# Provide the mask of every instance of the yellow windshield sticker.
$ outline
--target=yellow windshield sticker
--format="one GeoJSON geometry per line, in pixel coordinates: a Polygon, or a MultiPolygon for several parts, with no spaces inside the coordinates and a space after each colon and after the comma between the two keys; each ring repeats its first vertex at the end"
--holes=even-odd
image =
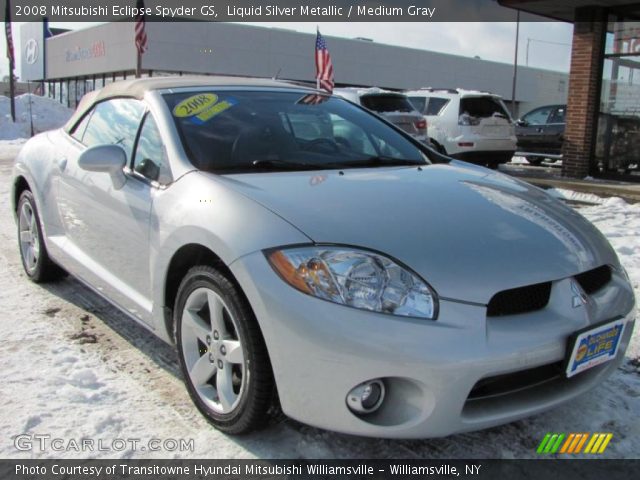
{"type": "Polygon", "coordinates": [[[174,107],[173,113],[175,117],[182,118],[196,116],[216,103],[218,99],[217,95],[210,93],[204,93],[200,94],[194,95],[182,101],[174,107]]]}
{"type": "Polygon", "coordinates": [[[189,118],[192,122],[201,124],[209,120],[215,116],[231,107],[237,102],[233,99],[221,100],[216,94],[210,93],[202,93],[191,96],[177,104],[173,110],[173,115],[178,118],[189,118]]]}

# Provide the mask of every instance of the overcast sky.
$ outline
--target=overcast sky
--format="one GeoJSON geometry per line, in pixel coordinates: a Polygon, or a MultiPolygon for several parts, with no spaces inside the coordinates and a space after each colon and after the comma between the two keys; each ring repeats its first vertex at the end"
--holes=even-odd
{"type": "MultiPolygon", "coordinates": [[[[350,38],[363,37],[382,43],[435,51],[471,57],[478,56],[483,59],[512,64],[514,57],[516,24],[508,22],[484,23],[446,23],[442,22],[426,23],[319,23],[288,23],[252,23],[261,26],[284,28],[305,32],[315,33],[317,25],[325,37],[333,36],[350,38]]],[[[535,67],[568,72],[569,66],[573,25],[560,22],[524,22],[520,24],[518,61],[520,65],[526,65],[528,49],[528,65],[535,67]]],[[[7,75],[6,44],[4,35],[0,35],[0,76],[7,75]]],[[[50,26],[74,29],[91,27],[94,23],[54,23],[50,26]]],[[[14,22],[13,27],[14,31],[13,36],[16,49],[20,48],[19,39],[19,22],[14,22]]],[[[327,38],[328,47],[331,52],[331,40],[327,38]]]]}

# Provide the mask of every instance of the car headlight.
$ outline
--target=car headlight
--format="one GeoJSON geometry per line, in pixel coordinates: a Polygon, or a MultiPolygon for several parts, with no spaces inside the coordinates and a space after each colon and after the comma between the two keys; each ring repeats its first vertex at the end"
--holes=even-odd
{"type": "Polygon", "coordinates": [[[386,257],[376,253],[344,247],[322,246],[307,246],[265,251],[267,259],[276,272],[291,286],[309,295],[340,304],[361,309],[402,316],[435,319],[437,315],[437,295],[420,277],[386,257]]]}

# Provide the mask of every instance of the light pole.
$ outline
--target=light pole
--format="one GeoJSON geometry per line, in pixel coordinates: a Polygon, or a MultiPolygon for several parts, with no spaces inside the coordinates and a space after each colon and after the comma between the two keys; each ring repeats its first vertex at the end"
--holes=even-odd
{"type": "Polygon", "coordinates": [[[516,24],[516,39],[515,43],[514,64],[514,68],[512,88],[512,92],[511,109],[513,117],[517,117],[516,112],[516,98],[515,100],[516,92],[518,60],[519,33],[519,26],[520,12],[518,9],[517,13],[516,24]]]}

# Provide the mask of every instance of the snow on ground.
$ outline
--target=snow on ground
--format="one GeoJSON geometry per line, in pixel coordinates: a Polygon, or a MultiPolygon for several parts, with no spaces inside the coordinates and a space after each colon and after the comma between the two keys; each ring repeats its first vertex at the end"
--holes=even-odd
{"type": "Polygon", "coordinates": [[[579,202],[589,204],[599,205],[604,203],[607,200],[595,194],[574,191],[566,189],[560,188],[552,188],[545,190],[550,194],[556,198],[557,198],[569,201],[579,202]]]}
{"type": "MultiPolygon", "coordinates": [[[[516,155],[512,157],[511,161],[509,163],[512,165],[528,165],[531,163],[523,156],[516,155]]],[[[542,163],[548,166],[562,166],[562,159],[551,159],[545,158],[542,163]]]]}
{"type": "MultiPolygon", "coordinates": [[[[29,282],[23,274],[17,249],[16,230],[9,207],[11,161],[19,147],[0,142],[0,328],[2,332],[0,382],[0,458],[61,457],[122,458],[186,457],[203,458],[534,458],[537,445],[547,432],[613,432],[614,437],[606,453],[607,458],[640,457],[640,334],[637,329],[625,363],[603,386],[573,402],[537,416],[492,429],[439,439],[407,441],[368,439],[327,432],[285,419],[274,420],[266,430],[242,437],[227,436],[210,427],[193,406],[183,386],[174,351],[71,278],[41,287],[29,282]],[[100,439],[109,447],[115,439],[139,439],[143,448],[150,439],[193,439],[194,451],[169,451],[151,452],[127,448],[122,451],[17,451],[13,439],[24,433],[62,439],[64,444],[85,438],[100,439]]],[[[597,205],[578,208],[609,238],[627,268],[639,299],[640,289],[640,204],[630,205],[617,198],[610,198],[597,205]]]]}
{"type": "Polygon", "coordinates": [[[10,99],[5,96],[0,96],[0,140],[25,139],[31,136],[29,116],[31,110],[35,134],[48,130],[58,128],[64,125],[74,111],[64,106],[57,101],[52,99],[31,94],[23,94],[15,98],[16,118],[16,123],[12,121],[10,113],[10,99]]]}

